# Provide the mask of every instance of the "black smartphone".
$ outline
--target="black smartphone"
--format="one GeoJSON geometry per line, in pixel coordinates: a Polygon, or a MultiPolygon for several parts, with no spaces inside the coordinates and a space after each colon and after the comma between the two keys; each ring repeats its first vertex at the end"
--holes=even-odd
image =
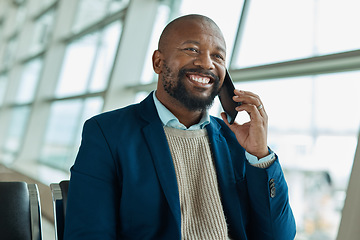
{"type": "Polygon", "coordinates": [[[233,96],[235,96],[234,91],[235,87],[234,86],[228,70],[226,70],[226,75],[222,86],[218,95],[222,106],[227,116],[227,119],[230,124],[233,124],[238,113],[235,109],[236,107],[241,105],[242,104],[234,101],[232,100],[233,96]]]}

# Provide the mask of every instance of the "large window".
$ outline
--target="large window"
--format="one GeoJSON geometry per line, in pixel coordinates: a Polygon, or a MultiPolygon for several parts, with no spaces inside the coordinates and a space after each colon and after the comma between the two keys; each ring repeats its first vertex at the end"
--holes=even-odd
{"type": "MultiPolygon", "coordinates": [[[[290,200],[296,219],[298,230],[296,240],[334,240],[336,236],[359,130],[360,112],[357,107],[360,103],[358,91],[360,87],[360,33],[358,25],[360,21],[360,0],[223,0],[220,5],[218,0],[85,0],[63,1],[57,0],[29,1],[2,1],[0,12],[0,162],[15,166],[32,164],[36,166],[45,165],[53,171],[68,174],[80,144],[82,125],[86,119],[106,109],[112,109],[130,103],[129,98],[139,101],[155,88],[157,76],[153,71],[151,57],[163,27],[171,20],[183,14],[203,14],[213,19],[223,31],[227,46],[227,66],[238,88],[252,91],[260,95],[269,116],[269,146],[278,154],[289,185],[290,200]]],[[[217,98],[209,113],[218,117],[222,107],[217,98]]],[[[246,114],[239,114],[238,122],[248,121],[246,114]]]]}
{"type": "Polygon", "coordinates": [[[40,161],[53,167],[67,171],[73,163],[75,158],[76,153],[80,144],[81,128],[85,120],[94,115],[98,114],[103,109],[103,93],[107,88],[122,30],[122,24],[119,20],[110,24],[104,28],[86,35],[70,43],[67,47],[62,67],[57,86],[55,90],[55,98],[60,100],[54,101],[51,105],[50,117],[47,125],[44,143],[42,147],[40,161]]]}
{"type": "Polygon", "coordinates": [[[144,66],[141,78],[141,83],[143,84],[147,84],[152,82],[156,82],[156,75],[153,70],[152,62],[150,61],[152,57],[153,52],[157,49],[158,45],[158,40],[164,27],[167,23],[169,19],[170,13],[171,15],[171,9],[168,7],[170,6],[162,5],[158,8],[157,13],[157,15],[152,33],[151,40],[149,41],[147,53],[146,58],[148,60],[144,66]]]}
{"type": "Polygon", "coordinates": [[[9,40],[3,51],[2,62],[0,67],[4,67],[7,68],[11,66],[13,64],[15,57],[17,45],[17,37],[16,35],[9,39],[9,40]]]}
{"type": "Polygon", "coordinates": [[[66,53],[63,65],[55,95],[60,98],[88,93],[101,92],[107,87],[110,71],[111,70],[119,41],[122,26],[121,22],[118,21],[111,24],[105,28],[85,36],[69,44],[66,53]]]}
{"type": "Polygon", "coordinates": [[[31,103],[34,99],[38,85],[38,82],[40,77],[42,66],[42,60],[41,58],[37,58],[35,59],[30,61],[24,65],[24,69],[18,86],[18,90],[16,95],[15,102],[17,104],[26,104],[31,103]]]}
{"type": "MultiPolygon", "coordinates": [[[[38,81],[40,77],[42,65],[42,59],[38,58],[30,61],[25,64],[22,72],[20,80],[18,84],[17,92],[13,99],[10,100],[13,106],[9,111],[11,116],[8,122],[9,127],[7,128],[6,135],[6,140],[4,146],[1,151],[5,161],[7,164],[11,164],[16,158],[20,152],[30,115],[31,109],[30,105],[34,100],[35,95],[38,85],[38,81]]],[[[4,87],[7,82],[3,83],[4,87]]],[[[1,84],[1,78],[0,80],[0,86],[1,84]]]]}
{"type": "Polygon", "coordinates": [[[29,117],[30,111],[29,106],[20,106],[14,107],[11,111],[11,116],[5,136],[6,136],[6,140],[1,150],[1,154],[3,163],[8,164],[12,164],[16,159],[21,148],[29,117]]]}
{"type": "Polygon", "coordinates": [[[5,92],[7,84],[7,79],[6,74],[0,74],[0,108],[2,105],[4,100],[5,92]]]}
{"type": "Polygon", "coordinates": [[[57,101],[52,104],[51,109],[49,122],[47,126],[45,139],[41,154],[41,162],[56,168],[66,170],[70,169],[71,165],[73,164],[80,141],[82,126],[85,120],[98,113],[102,110],[103,100],[101,97],[95,97],[91,98],[57,101]]]}
{"type": "MultiPolygon", "coordinates": [[[[2,39],[3,33],[3,26],[2,19],[0,19],[0,41],[2,39]]],[[[1,50],[1,49],[0,48],[0,50],[1,50]]]]}
{"type": "Polygon", "coordinates": [[[79,31],[85,27],[95,23],[96,22],[103,19],[107,15],[111,14],[120,10],[124,8],[129,4],[129,0],[79,0],[78,12],[72,29],[76,32],[79,31]]]}
{"type": "Polygon", "coordinates": [[[22,27],[26,19],[26,15],[28,11],[28,8],[26,6],[26,1],[22,0],[18,1],[14,1],[14,3],[17,5],[16,10],[15,21],[14,28],[18,30],[19,29],[22,27]]]}
{"type": "Polygon", "coordinates": [[[55,10],[51,9],[44,14],[39,17],[35,22],[35,28],[34,28],[32,44],[30,48],[30,52],[32,53],[36,53],[43,50],[49,42],[52,30],[53,30],[53,26],[55,15],[55,10]]]}
{"type": "MultiPolygon", "coordinates": [[[[235,84],[238,88],[255,92],[261,96],[269,116],[269,146],[278,154],[289,185],[290,199],[297,223],[297,239],[335,240],[336,238],[357,142],[360,123],[360,112],[353,107],[360,104],[360,98],[357,92],[360,88],[360,71],[346,71],[351,64],[338,73],[326,73],[313,75],[296,72],[298,67],[295,63],[288,66],[290,77],[275,79],[265,76],[277,70],[269,69],[267,73],[254,71],[252,77],[262,81],[254,81],[243,79],[235,84]]],[[[228,64],[231,70],[237,70],[271,64],[360,49],[360,32],[356,30],[356,23],[360,21],[358,11],[360,7],[359,2],[354,0],[340,1],[313,0],[297,1],[276,0],[270,1],[230,1],[221,6],[206,0],[206,6],[200,1],[183,0],[177,10],[178,15],[193,13],[204,14],[214,19],[223,31],[228,45],[228,64]],[[240,19],[241,10],[246,14],[240,19]]],[[[209,113],[219,116],[221,107],[217,98],[209,113]]],[[[237,120],[242,123],[249,120],[247,114],[240,113],[237,120]]],[[[147,95],[143,92],[139,92],[137,101],[147,95]]],[[[313,71],[314,65],[309,64],[308,71],[313,71]]]]}
{"type": "MultiPolygon", "coordinates": [[[[285,171],[290,193],[290,199],[296,219],[298,231],[297,239],[335,239],[340,221],[343,204],[357,143],[357,139],[360,123],[360,111],[354,111],[353,105],[360,104],[360,95],[356,94],[360,87],[360,71],[351,72],[265,81],[244,83],[237,83],[238,88],[255,92],[261,96],[266,110],[269,116],[269,145],[279,156],[280,161],[285,171]]],[[[237,121],[248,121],[241,113],[237,121]]]]}
{"type": "Polygon", "coordinates": [[[309,57],[358,49],[360,48],[360,31],[356,30],[355,23],[360,22],[360,15],[357,13],[360,8],[360,2],[355,0],[336,1],[320,0],[306,0],[298,1],[276,0],[269,1],[265,0],[260,0],[256,1],[250,1],[249,12],[246,20],[243,35],[239,36],[240,44],[237,60],[233,63],[234,67],[246,67],[309,57]]]}
{"type": "Polygon", "coordinates": [[[40,1],[32,1],[33,9],[36,9],[42,11],[44,9],[50,8],[48,7],[51,5],[52,5],[58,1],[59,0],[44,0],[40,1]]]}

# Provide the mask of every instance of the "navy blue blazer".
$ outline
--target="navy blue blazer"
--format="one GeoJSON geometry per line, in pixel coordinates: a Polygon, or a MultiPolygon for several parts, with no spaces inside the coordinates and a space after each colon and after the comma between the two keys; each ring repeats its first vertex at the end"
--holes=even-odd
{"type": "MultiPolygon", "coordinates": [[[[84,124],[81,146],[72,169],[68,197],[64,240],[157,239],[175,240],[181,238],[181,218],[179,198],[176,176],[171,155],[162,124],[155,107],[151,93],[144,101],[124,108],[101,114],[90,119],[84,124]]],[[[251,166],[245,158],[244,149],[240,146],[231,130],[220,119],[211,117],[211,123],[206,127],[215,163],[222,203],[231,239],[288,240],[295,238],[295,222],[289,203],[287,186],[278,159],[268,169],[262,169],[251,166]]]]}

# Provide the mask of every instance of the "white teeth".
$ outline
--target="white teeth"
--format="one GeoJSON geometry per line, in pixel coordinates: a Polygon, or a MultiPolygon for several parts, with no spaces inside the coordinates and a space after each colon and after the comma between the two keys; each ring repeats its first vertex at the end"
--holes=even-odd
{"type": "Polygon", "coordinates": [[[200,83],[206,84],[210,82],[210,79],[205,77],[201,77],[192,75],[191,74],[190,79],[200,83]]]}

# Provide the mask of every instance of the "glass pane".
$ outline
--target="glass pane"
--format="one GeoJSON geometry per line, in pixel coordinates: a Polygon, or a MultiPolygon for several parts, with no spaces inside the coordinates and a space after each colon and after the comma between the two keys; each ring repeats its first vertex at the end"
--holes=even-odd
{"type": "Polygon", "coordinates": [[[222,31],[227,45],[227,58],[231,57],[231,54],[233,47],[238,27],[240,16],[242,9],[244,0],[233,1],[235,0],[222,0],[220,5],[218,0],[199,0],[195,1],[191,0],[183,0],[180,9],[180,15],[189,14],[201,14],[209,17],[215,21],[222,31]]]}
{"type": "Polygon", "coordinates": [[[130,1],[128,0],[80,0],[78,7],[76,18],[73,27],[73,31],[77,32],[86,27],[100,20],[109,14],[113,13],[122,9],[128,6],[130,1]]]}
{"type": "Polygon", "coordinates": [[[89,89],[90,92],[96,92],[103,91],[106,87],[110,76],[109,75],[114,62],[115,54],[116,54],[121,32],[122,30],[122,23],[118,21],[111,24],[105,28],[101,34],[101,38],[98,44],[97,48],[97,54],[95,58],[95,64],[89,89]]]}
{"type": "Polygon", "coordinates": [[[7,81],[7,77],[4,73],[3,75],[0,75],[0,108],[3,103],[6,91],[7,81]]]}
{"type": "Polygon", "coordinates": [[[3,67],[9,67],[13,62],[15,57],[17,44],[17,37],[12,37],[7,44],[4,50],[3,61],[2,63],[3,67]]]}
{"type": "Polygon", "coordinates": [[[256,1],[251,1],[249,10],[245,25],[237,60],[234,64],[235,67],[245,67],[289,60],[308,57],[313,55],[314,27],[314,17],[315,15],[314,0],[291,1],[285,0],[275,0],[271,1],[265,0],[260,0],[256,1]]]}
{"type": "Polygon", "coordinates": [[[54,10],[50,10],[44,14],[39,18],[36,20],[32,44],[31,48],[31,52],[37,52],[43,50],[46,45],[48,43],[51,32],[53,29],[53,24],[55,12],[54,10]]]}
{"type": "Polygon", "coordinates": [[[360,16],[359,12],[360,8],[360,1],[356,0],[335,0],[331,1],[327,0],[317,0],[318,7],[317,8],[317,32],[316,47],[319,54],[325,54],[360,49],[360,31],[357,29],[360,22],[360,16]]]}
{"type": "Polygon", "coordinates": [[[97,41],[99,33],[97,32],[85,36],[69,45],[66,51],[63,64],[62,70],[60,74],[59,81],[57,88],[55,93],[56,97],[63,97],[75,95],[84,94],[86,91],[89,79],[93,65],[94,58],[96,53],[97,41]]]}
{"type": "Polygon", "coordinates": [[[4,154],[3,159],[4,157],[4,162],[8,164],[12,163],[15,159],[16,155],[19,151],[22,143],[23,136],[25,132],[30,112],[30,108],[27,106],[20,106],[22,107],[17,107],[12,110],[11,121],[9,122],[9,126],[6,139],[4,146],[3,152],[4,154]]]}
{"type": "Polygon", "coordinates": [[[268,144],[278,155],[284,169],[289,188],[290,200],[295,216],[297,224],[297,239],[336,239],[337,231],[339,225],[347,187],[355,152],[360,122],[360,113],[354,106],[360,105],[360,96],[356,93],[360,87],[360,71],[354,72],[321,75],[312,77],[305,77],[243,83],[237,83],[237,88],[252,91],[261,96],[263,102],[269,118],[268,144]]]}
{"type": "Polygon", "coordinates": [[[82,107],[82,99],[77,99],[75,100],[70,100],[64,101],[54,102],[51,107],[50,117],[46,132],[45,141],[42,152],[41,158],[42,162],[47,163],[57,168],[61,168],[64,162],[67,158],[69,154],[69,150],[73,147],[74,139],[74,133],[77,129],[82,107]]]}
{"type": "Polygon", "coordinates": [[[45,3],[42,3],[46,6],[48,6],[57,1],[59,0],[44,0],[43,2],[45,3]]]}
{"type": "Polygon", "coordinates": [[[112,0],[109,5],[109,7],[108,11],[111,13],[118,11],[124,8],[129,5],[130,0],[112,0]]]}
{"type": "Polygon", "coordinates": [[[64,169],[68,171],[73,164],[77,154],[81,141],[82,128],[85,121],[91,117],[100,113],[102,109],[103,105],[103,98],[99,97],[95,97],[93,98],[88,98],[84,100],[83,105],[82,114],[79,120],[77,132],[75,132],[75,134],[74,143],[68,158],[64,164],[64,169]]]}
{"type": "Polygon", "coordinates": [[[315,86],[316,90],[315,100],[316,106],[315,113],[316,127],[325,131],[329,131],[333,129],[344,132],[353,132],[358,131],[360,119],[360,112],[356,106],[360,106],[360,96],[359,92],[360,88],[360,72],[356,71],[357,72],[330,74],[317,77],[315,86]]]}
{"type": "MultiPolygon", "coordinates": [[[[0,19],[0,41],[2,41],[3,31],[3,23],[0,19]]],[[[1,52],[1,47],[0,50],[1,52]]]]}
{"type": "Polygon", "coordinates": [[[26,64],[25,64],[18,90],[18,92],[15,100],[17,104],[18,103],[29,103],[34,100],[34,98],[39,80],[42,67],[42,59],[37,58],[31,61],[26,64]]]}
{"type": "Polygon", "coordinates": [[[158,41],[162,31],[169,19],[170,11],[169,7],[166,5],[160,5],[157,10],[156,18],[154,23],[151,37],[149,42],[148,49],[146,56],[146,62],[145,60],[141,79],[141,83],[144,84],[150,83],[156,81],[157,77],[153,69],[152,61],[151,61],[154,50],[158,48],[158,41]]]}
{"type": "Polygon", "coordinates": [[[98,97],[84,100],[82,99],[67,100],[54,102],[51,107],[51,113],[45,136],[45,143],[44,143],[41,155],[41,162],[60,169],[69,170],[69,166],[74,160],[74,156],[79,144],[79,139],[82,125],[85,119],[100,112],[103,104],[102,98],[98,97]]]}
{"type": "MultiPolygon", "coordinates": [[[[261,81],[246,83],[240,83],[236,84],[237,88],[248,91],[254,92],[260,96],[262,100],[266,105],[266,110],[269,116],[269,128],[285,131],[295,130],[298,131],[308,130],[311,128],[312,100],[312,89],[313,81],[312,77],[298,77],[298,78],[275,80],[261,81]],[[285,108],[287,114],[283,114],[285,108]]],[[[238,115],[237,121],[244,122],[248,120],[246,113],[238,115]]]]}
{"type": "Polygon", "coordinates": [[[109,25],[103,29],[85,36],[80,39],[69,44],[64,59],[63,67],[60,76],[59,82],[55,93],[56,97],[64,97],[84,94],[91,92],[99,92],[105,90],[109,79],[111,70],[113,65],[122,29],[122,23],[118,21],[109,25]]]}
{"type": "Polygon", "coordinates": [[[48,7],[55,2],[59,0],[43,0],[40,2],[36,0],[33,1],[37,3],[41,6],[38,6],[42,9],[43,9],[48,7]]]}
{"type": "Polygon", "coordinates": [[[248,15],[245,24],[244,32],[240,43],[240,47],[234,67],[239,68],[279,62],[310,57],[314,56],[334,53],[344,51],[355,50],[360,48],[360,32],[357,25],[360,21],[360,16],[358,12],[360,8],[360,2],[357,0],[347,0],[343,1],[337,0],[330,1],[326,0],[308,0],[298,1],[276,0],[271,1],[263,0],[251,1],[248,15]]]}
{"type": "Polygon", "coordinates": [[[99,20],[104,17],[107,11],[107,7],[109,3],[109,0],[80,0],[79,3],[76,18],[74,24],[73,29],[75,32],[80,30],[86,26],[87,26],[99,20]]]}
{"type": "Polygon", "coordinates": [[[26,18],[27,8],[25,3],[22,3],[17,9],[16,16],[16,20],[15,18],[16,23],[14,24],[16,24],[15,28],[20,28],[22,27],[24,23],[26,18]]]}

